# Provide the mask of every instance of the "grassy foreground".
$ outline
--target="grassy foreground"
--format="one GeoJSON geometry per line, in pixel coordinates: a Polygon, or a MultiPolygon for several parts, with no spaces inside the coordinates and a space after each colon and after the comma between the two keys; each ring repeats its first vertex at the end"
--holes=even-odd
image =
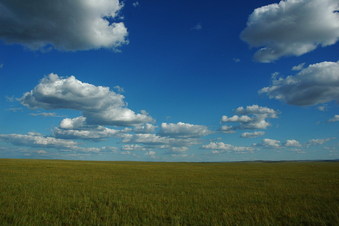
{"type": "Polygon", "coordinates": [[[339,162],[269,163],[160,163],[138,162],[98,162],[39,160],[14,160],[0,159],[0,225],[191,225],[339,225],[339,162]]]}

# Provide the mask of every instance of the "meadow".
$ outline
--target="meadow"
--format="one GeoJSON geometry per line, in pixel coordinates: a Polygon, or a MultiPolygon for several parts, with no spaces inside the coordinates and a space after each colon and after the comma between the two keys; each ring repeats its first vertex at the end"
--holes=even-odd
{"type": "Polygon", "coordinates": [[[232,163],[166,163],[144,162],[107,162],[44,160],[20,160],[0,159],[0,225],[339,225],[339,162],[254,162],[232,163]]]}

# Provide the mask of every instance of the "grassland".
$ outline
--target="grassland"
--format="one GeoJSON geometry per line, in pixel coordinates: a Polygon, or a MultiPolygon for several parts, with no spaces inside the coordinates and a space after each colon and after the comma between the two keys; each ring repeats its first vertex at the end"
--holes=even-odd
{"type": "Polygon", "coordinates": [[[269,163],[160,163],[138,162],[95,162],[44,160],[14,160],[0,159],[0,225],[339,225],[339,162],[269,163]]]}

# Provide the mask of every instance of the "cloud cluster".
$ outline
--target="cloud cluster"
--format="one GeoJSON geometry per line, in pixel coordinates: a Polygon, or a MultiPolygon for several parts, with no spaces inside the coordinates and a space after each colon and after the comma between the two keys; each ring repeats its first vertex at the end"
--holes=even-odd
{"type": "Polygon", "coordinates": [[[70,109],[82,111],[83,115],[86,119],[87,124],[109,125],[120,126],[130,126],[150,122],[154,120],[144,111],[140,113],[136,113],[128,108],[126,106],[123,95],[115,93],[107,87],[97,86],[79,81],[73,76],[62,78],[55,74],[49,74],[48,76],[44,77],[36,87],[29,92],[26,92],[20,99],[21,103],[27,107],[34,109],[40,108],[47,109],[70,109]]]}
{"type": "Polygon", "coordinates": [[[262,88],[258,93],[265,93],[271,98],[286,102],[287,104],[303,106],[314,105],[320,104],[332,101],[339,101],[339,62],[323,62],[311,65],[301,71],[295,75],[284,78],[277,78],[272,80],[272,86],[262,88]]]}
{"type": "Polygon", "coordinates": [[[206,126],[199,125],[195,125],[187,123],[180,122],[178,123],[162,123],[160,127],[160,132],[158,133],[162,136],[171,137],[173,137],[192,138],[205,136],[211,133],[206,126]]]}
{"type": "Polygon", "coordinates": [[[198,143],[198,140],[194,138],[187,138],[167,137],[155,134],[135,134],[126,133],[118,135],[122,138],[122,143],[126,143],[130,146],[127,147],[132,147],[139,150],[155,150],[153,149],[161,150],[166,149],[171,151],[172,152],[184,152],[188,150],[188,147],[198,143]]]}
{"type": "Polygon", "coordinates": [[[241,137],[244,138],[253,138],[261,136],[262,136],[266,133],[263,131],[257,131],[253,132],[245,132],[241,134],[241,137]]]}
{"type": "Polygon", "coordinates": [[[36,133],[29,133],[27,134],[0,134],[0,140],[16,145],[23,146],[37,147],[44,148],[55,148],[68,149],[76,147],[77,143],[73,141],[69,140],[60,139],[52,137],[46,137],[36,133]]]}
{"type": "MultiPolygon", "coordinates": [[[[270,123],[266,121],[266,119],[271,118],[277,118],[279,113],[275,110],[270,108],[258,106],[259,105],[250,105],[252,106],[242,107],[238,107],[235,111],[236,115],[230,116],[232,117],[226,116],[222,116],[221,121],[223,123],[236,123],[239,125],[231,126],[225,125],[220,128],[221,131],[226,132],[231,132],[237,130],[247,130],[262,129],[266,129],[269,125],[270,127],[270,123]]],[[[246,134],[245,136],[242,137],[246,137],[246,134]]],[[[258,136],[258,131],[257,134],[258,136]]],[[[260,131],[259,134],[260,136],[260,131]]],[[[249,135],[248,133],[247,136],[249,135]]]]}
{"type": "Polygon", "coordinates": [[[138,126],[131,130],[124,133],[120,133],[116,135],[122,139],[122,143],[127,144],[122,147],[122,150],[129,151],[139,150],[143,151],[166,150],[170,153],[182,153],[186,152],[190,146],[200,143],[199,138],[210,134],[212,132],[205,126],[197,125],[181,122],[176,123],[162,123],[158,131],[154,133],[155,126],[150,124],[146,124],[142,126],[138,126]]]}
{"type": "Polygon", "coordinates": [[[203,150],[204,149],[212,150],[212,153],[217,154],[225,152],[251,152],[255,149],[251,147],[235,146],[221,142],[209,142],[211,143],[202,146],[203,150]]]}
{"type": "Polygon", "coordinates": [[[35,50],[51,46],[57,49],[66,51],[83,50],[103,48],[116,48],[127,43],[126,39],[128,32],[123,22],[117,22],[122,5],[118,0],[103,0],[99,1],[87,0],[65,0],[57,1],[35,0],[34,4],[18,0],[2,0],[0,3],[0,38],[8,43],[19,43],[35,50]]]}
{"type": "Polygon", "coordinates": [[[79,119],[83,119],[83,123],[85,123],[85,118],[81,116],[81,117],[76,118],[72,119],[67,118],[62,120],[59,126],[53,130],[53,135],[58,138],[69,139],[75,139],[96,140],[101,140],[101,139],[115,136],[119,133],[121,132],[121,131],[104,127],[102,126],[88,125],[82,124],[84,125],[74,125],[79,119]],[[68,125],[69,121],[74,121],[73,124],[69,124],[68,125]]]}
{"type": "Polygon", "coordinates": [[[241,38],[252,47],[263,47],[256,52],[254,58],[260,62],[271,62],[281,57],[290,55],[299,56],[315,49],[319,46],[327,46],[335,44],[339,38],[339,5],[337,0],[284,0],[277,4],[271,4],[255,9],[248,19],[247,26],[241,33],[241,38]]]}

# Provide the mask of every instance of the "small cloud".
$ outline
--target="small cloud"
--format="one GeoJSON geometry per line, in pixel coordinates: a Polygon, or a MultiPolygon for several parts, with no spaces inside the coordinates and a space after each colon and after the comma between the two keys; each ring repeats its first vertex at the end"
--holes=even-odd
{"type": "Polygon", "coordinates": [[[213,154],[218,154],[226,152],[250,152],[254,151],[254,148],[250,147],[242,146],[235,146],[221,142],[210,142],[209,144],[205,145],[202,146],[203,149],[207,149],[212,151],[213,154]]]}
{"type": "Polygon", "coordinates": [[[339,120],[339,115],[334,115],[334,117],[330,119],[329,118],[329,122],[338,122],[339,120]]]}
{"type": "Polygon", "coordinates": [[[132,3],[133,7],[137,7],[141,4],[137,1],[132,3]]]}
{"type": "Polygon", "coordinates": [[[238,58],[233,58],[233,60],[235,63],[239,63],[240,61],[240,59],[238,58]]]}
{"type": "Polygon", "coordinates": [[[241,137],[244,138],[255,138],[261,136],[265,134],[265,132],[261,131],[257,131],[253,132],[245,132],[241,134],[241,137]]]}
{"type": "Polygon", "coordinates": [[[118,86],[114,86],[114,89],[118,92],[122,93],[125,92],[124,88],[121,88],[123,87],[116,85],[118,86]]]}
{"type": "Polygon", "coordinates": [[[289,147],[301,147],[301,143],[300,145],[299,141],[293,139],[291,140],[287,140],[284,145],[284,146],[289,147]]]}
{"type": "Polygon", "coordinates": [[[327,110],[327,106],[325,105],[321,105],[323,106],[318,106],[317,108],[318,110],[323,112],[327,110]]]}
{"type": "Polygon", "coordinates": [[[0,64],[0,68],[1,70],[4,66],[4,64],[0,64]]]}
{"type": "Polygon", "coordinates": [[[278,140],[271,139],[265,138],[267,139],[263,139],[261,143],[257,144],[253,144],[253,146],[263,147],[270,148],[280,148],[281,146],[280,141],[278,140]]]}
{"type": "Polygon", "coordinates": [[[198,31],[202,30],[203,27],[202,26],[199,22],[198,24],[197,24],[190,29],[193,30],[198,31]]]}
{"type": "Polygon", "coordinates": [[[306,63],[301,63],[301,64],[294,66],[293,66],[291,70],[295,71],[299,71],[303,69],[305,64],[306,63]]]}

